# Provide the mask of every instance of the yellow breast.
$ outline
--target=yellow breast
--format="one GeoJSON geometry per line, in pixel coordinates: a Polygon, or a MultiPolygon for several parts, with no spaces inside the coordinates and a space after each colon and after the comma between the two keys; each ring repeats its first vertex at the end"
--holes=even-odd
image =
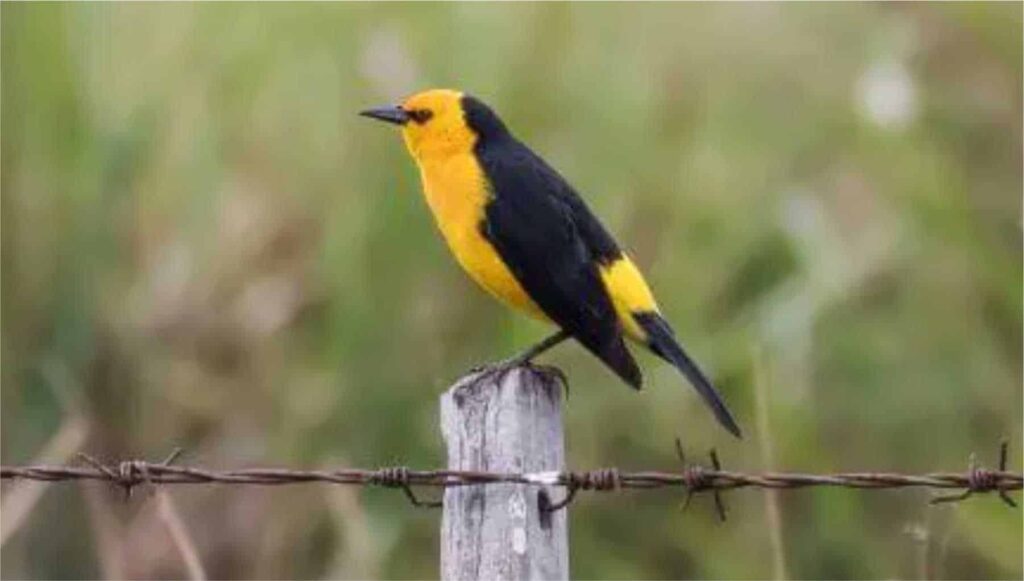
{"type": "Polygon", "coordinates": [[[425,197],[441,232],[457,261],[473,280],[498,299],[540,320],[549,320],[530,298],[503,262],[495,249],[479,230],[484,216],[484,208],[489,196],[487,181],[483,172],[473,155],[468,153],[435,159],[418,159],[425,197]]]}

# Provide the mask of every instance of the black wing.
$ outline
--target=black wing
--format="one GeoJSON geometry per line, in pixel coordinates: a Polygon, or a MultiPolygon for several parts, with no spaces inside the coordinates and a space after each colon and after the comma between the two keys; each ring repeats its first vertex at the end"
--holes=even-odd
{"type": "Polygon", "coordinates": [[[526,147],[511,138],[481,143],[476,152],[492,188],[492,198],[486,207],[481,230],[534,302],[552,319],[610,367],[631,386],[639,388],[642,380],[640,371],[624,344],[616,313],[598,272],[598,263],[609,261],[621,254],[614,242],[563,178],[526,147]]]}

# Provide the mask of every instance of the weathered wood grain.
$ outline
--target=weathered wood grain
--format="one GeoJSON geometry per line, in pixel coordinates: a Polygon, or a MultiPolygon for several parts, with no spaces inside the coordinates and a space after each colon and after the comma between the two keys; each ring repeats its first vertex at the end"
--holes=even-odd
{"type": "MultiPolygon", "coordinates": [[[[558,379],[545,373],[526,368],[517,368],[502,376],[473,374],[461,380],[441,397],[441,422],[450,469],[526,473],[564,470],[564,446],[561,413],[562,390],[558,379]]],[[[445,491],[441,546],[441,577],[447,580],[568,579],[568,556],[566,511],[540,515],[538,497],[546,488],[516,484],[495,485],[450,487],[445,491]]],[[[562,498],[563,490],[557,488],[545,491],[555,503],[562,498]]]]}

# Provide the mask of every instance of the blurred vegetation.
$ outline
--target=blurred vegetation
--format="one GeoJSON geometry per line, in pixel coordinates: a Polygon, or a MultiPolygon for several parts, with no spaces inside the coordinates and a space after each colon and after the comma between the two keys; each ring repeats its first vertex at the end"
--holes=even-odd
{"type": "MultiPolygon", "coordinates": [[[[694,453],[716,446],[728,467],[758,471],[772,448],[775,468],[813,471],[961,469],[971,451],[991,465],[1001,436],[1013,439],[1013,466],[1021,467],[1022,384],[1021,117],[1021,4],[918,4],[445,4],[13,4],[2,4],[2,462],[33,462],[56,433],[72,434],[50,448],[51,460],[64,461],[78,444],[100,458],[161,457],[176,445],[186,448],[184,461],[212,465],[440,465],[437,397],[466,368],[507,355],[541,337],[546,329],[502,308],[467,281],[444,249],[419,194],[418,177],[396,133],[354,113],[429,86],[462,87],[492,104],[521,136],[570,178],[640,263],[689,349],[714,374],[749,436],[730,440],[672,369],[642,355],[648,388],[633,394],[575,345],[562,347],[546,358],[568,370],[574,391],[566,411],[569,458],[573,467],[673,468],[675,435],[694,453]]],[[[212,577],[435,577],[439,513],[411,509],[396,492],[311,486],[285,489],[175,488],[172,493],[212,577]]],[[[925,491],[877,493],[822,489],[780,495],[784,568],[796,578],[1021,578],[1022,517],[991,499],[932,509],[925,491]]],[[[761,492],[728,494],[731,520],[720,525],[702,499],[683,516],[675,493],[586,496],[571,513],[572,572],[577,578],[766,578],[774,560],[761,492]]],[[[126,503],[104,487],[52,486],[2,548],[4,578],[175,577],[185,570],[144,495],[126,503]]]]}

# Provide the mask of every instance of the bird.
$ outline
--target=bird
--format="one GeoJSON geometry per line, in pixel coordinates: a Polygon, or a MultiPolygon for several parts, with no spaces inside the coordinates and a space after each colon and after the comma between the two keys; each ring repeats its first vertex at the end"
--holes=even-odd
{"type": "Polygon", "coordinates": [[[557,327],[558,331],[518,355],[497,365],[502,369],[531,364],[535,357],[571,337],[600,360],[633,389],[640,389],[643,376],[625,341],[644,347],[677,368],[703,399],[723,427],[739,439],[742,432],[716,388],[681,345],[661,311],[644,276],[567,180],[529,147],[516,138],[493,109],[471,94],[451,89],[431,89],[416,93],[396,104],[360,111],[360,115],[400,127],[405,146],[419,169],[424,197],[450,250],[469,277],[504,304],[557,327]]]}

